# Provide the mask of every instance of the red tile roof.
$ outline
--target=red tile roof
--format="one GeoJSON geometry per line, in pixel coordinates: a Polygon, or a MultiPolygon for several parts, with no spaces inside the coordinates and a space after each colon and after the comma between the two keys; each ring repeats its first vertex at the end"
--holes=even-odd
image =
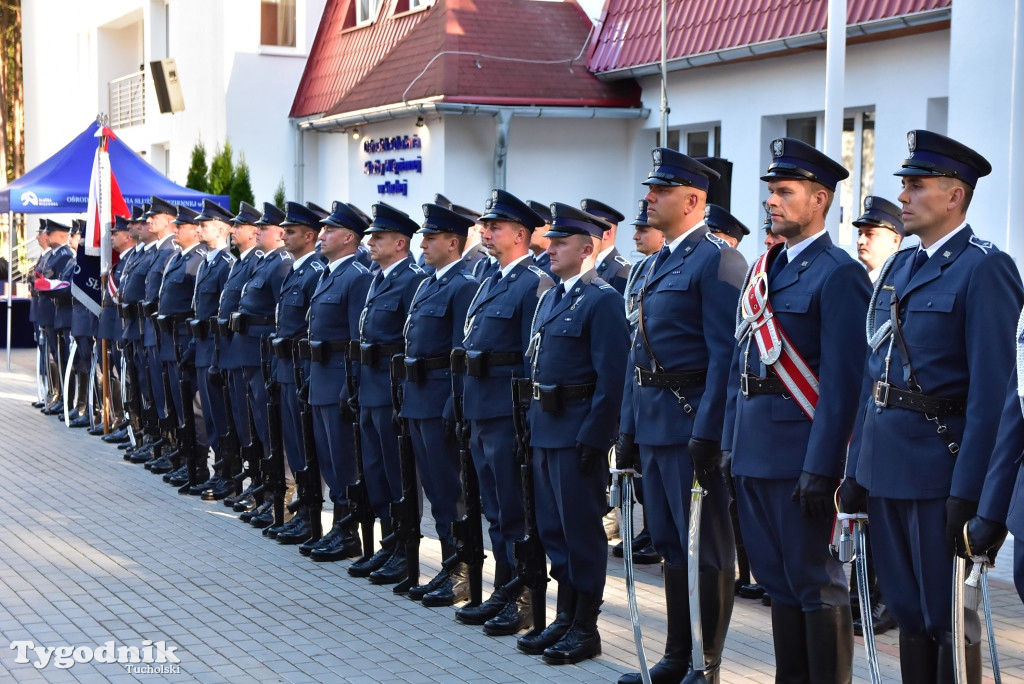
{"type": "MultiPolygon", "coordinates": [[[[826,30],[828,0],[668,0],[667,59],[671,60],[826,30]]],[[[606,0],[601,27],[588,60],[588,66],[595,74],[658,63],[661,55],[661,0],[606,0]]],[[[953,0],[849,0],[847,11],[848,26],[949,7],[953,0]]]]}
{"type": "Polygon", "coordinates": [[[591,22],[575,1],[545,2],[534,0],[440,0],[430,9],[391,18],[392,0],[386,0],[379,19],[373,26],[340,32],[350,0],[329,0],[290,115],[298,117],[321,113],[337,114],[431,97],[445,102],[482,104],[632,107],[640,106],[640,88],[632,81],[605,83],[594,77],[585,67],[585,48],[590,37],[591,22]]]}

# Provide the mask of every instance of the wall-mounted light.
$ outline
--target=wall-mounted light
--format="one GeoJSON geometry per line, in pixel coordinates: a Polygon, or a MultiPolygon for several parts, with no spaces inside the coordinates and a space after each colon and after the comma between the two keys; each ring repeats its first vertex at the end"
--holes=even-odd
{"type": "Polygon", "coordinates": [[[424,118],[423,116],[419,116],[416,121],[415,125],[417,126],[415,127],[423,127],[425,124],[424,118]]]}
{"type": "Polygon", "coordinates": [[[360,137],[358,128],[353,128],[352,131],[352,137],[353,139],[357,139],[360,137]]]}

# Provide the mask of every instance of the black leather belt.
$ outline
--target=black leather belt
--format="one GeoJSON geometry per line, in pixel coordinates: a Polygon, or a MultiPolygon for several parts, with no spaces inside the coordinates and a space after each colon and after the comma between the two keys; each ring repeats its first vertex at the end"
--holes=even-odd
{"type": "Polygon", "coordinates": [[[134,319],[138,313],[138,305],[134,302],[123,302],[118,304],[119,314],[122,319],[134,319]]]}
{"type": "Polygon", "coordinates": [[[240,312],[232,312],[229,325],[232,332],[247,333],[249,326],[270,325],[275,325],[276,319],[272,316],[259,316],[247,314],[240,312]]]}
{"type": "Polygon", "coordinates": [[[215,324],[218,333],[223,337],[230,338],[232,333],[229,319],[211,318],[211,330],[215,324]]]}
{"type": "Polygon", "coordinates": [[[490,368],[498,366],[509,366],[523,363],[523,354],[519,352],[482,352],[466,351],[466,374],[472,377],[486,377],[490,375],[490,368]]]}
{"type": "Polygon", "coordinates": [[[360,343],[358,359],[362,365],[376,366],[382,359],[389,359],[392,355],[404,352],[404,344],[382,344],[360,343]]]}
{"type": "Polygon", "coordinates": [[[681,372],[654,372],[635,365],[634,370],[634,377],[639,387],[645,386],[679,390],[704,384],[707,376],[707,369],[681,372]]]}
{"type": "Polygon", "coordinates": [[[139,315],[143,317],[148,317],[156,315],[158,311],[159,301],[157,300],[151,301],[139,302],[137,306],[138,306],[139,315]]]}
{"type": "Polygon", "coordinates": [[[182,312],[184,313],[166,314],[161,314],[157,315],[156,320],[158,327],[163,331],[169,333],[173,332],[178,325],[186,322],[193,316],[193,312],[182,312]]]}
{"type": "Polygon", "coordinates": [[[346,340],[334,341],[307,340],[299,341],[300,358],[309,358],[309,360],[320,363],[327,363],[335,356],[342,356],[348,353],[350,341],[346,340]],[[303,350],[304,346],[308,351],[308,357],[303,355],[303,350]]]}
{"type": "Polygon", "coordinates": [[[189,321],[189,324],[191,331],[193,337],[199,340],[205,340],[209,335],[210,329],[210,321],[207,319],[194,319],[189,321]]]}
{"type": "Polygon", "coordinates": [[[750,373],[743,373],[740,377],[740,391],[746,398],[755,395],[784,395],[788,393],[787,389],[781,380],[776,377],[768,377],[762,378],[750,373]]]}
{"type": "Polygon", "coordinates": [[[292,357],[292,352],[293,346],[297,345],[298,340],[293,340],[289,338],[276,338],[276,336],[271,343],[273,353],[277,358],[291,361],[292,357]]]}
{"type": "Polygon", "coordinates": [[[922,393],[897,388],[884,381],[876,381],[873,388],[873,396],[876,406],[883,407],[898,407],[935,416],[957,416],[964,415],[966,411],[966,401],[962,400],[929,396],[922,393]]]}
{"type": "Polygon", "coordinates": [[[596,390],[596,383],[591,383],[568,385],[546,385],[534,382],[532,386],[532,398],[540,403],[541,411],[555,413],[562,411],[566,401],[590,398],[596,390]]]}
{"type": "Polygon", "coordinates": [[[408,381],[415,383],[420,383],[427,380],[427,374],[431,371],[450,368],[450,356],[436,356],[436,357],[418,358],[413,358],[407,357],[404,359],[405,367],[405,376],[408,381]]]}

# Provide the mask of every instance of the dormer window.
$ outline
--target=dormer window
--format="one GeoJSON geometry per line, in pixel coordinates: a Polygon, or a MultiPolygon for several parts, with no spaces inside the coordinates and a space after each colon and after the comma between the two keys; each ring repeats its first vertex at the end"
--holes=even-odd
{"type": "Polygon", "coordinates": [[[359,26],[370,24],[376,19],[383,0],[355,0],[356,12],[356,24],[359,26]]]}

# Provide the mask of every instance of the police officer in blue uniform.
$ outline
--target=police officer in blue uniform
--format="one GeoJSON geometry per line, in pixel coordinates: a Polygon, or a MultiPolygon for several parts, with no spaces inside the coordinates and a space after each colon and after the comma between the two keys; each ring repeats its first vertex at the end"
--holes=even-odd
{"type": "MultiPolygon", "coordinates": [[[[124,270],[137,254],[136,243],[130,233],[128,219],[122,216],[116,216],[111,228],[111,239],[112,251],[118,253],[118,260],[110,266],[107,273],[107,286],[102,293],[101,310],[98,323],[97,336],[99,341],[106,341],[111,361],[108,375],[104,378],[110,397],[111,413],[110,432],[103,436],[104,441],[111,443],[120,443],[128,440],[127,430],[124,424],[126,416],[124,405],[125,398],[121,393],[121,361],[123,350],[118,346],[123,334],[123,322],[119,314],[120,288],[124,270]]],[[[99,425],[100,429],[97,434],[103,434],[103,426],[99,425]]]]}
{"type": "MultiPolygon", "coordinates": [[[[277,312],[277,327],[273,347],[274,355],[274,376],[280,388],[282,439],[290,472],[289,485],[293,484],[293,474],[305,468],[306,456],[302,441],[298,391],[296,383],[293,347],[309,333],[307,318],[310,300],[325,270],[325,265],[315,247],[320,229],[320,221],[329,214],[313,202],[306,205],[290,202],[285,206],[285,219],[282,223],[284,247],[292,257],[291,267],[281,285],[281,294],[277,312]]],[[[309,510],[303,505],[290,521],[275,533],[268,533],[282,543],[299,544],[308,540],[311,533],[309,510]]]]}
{"type": "Polygon", "coordinates": [[[551,279],[534,265],[529,249],[532,231],[544,225],[544,219],[511,193],[495,189],[483,220],[482,242],[498,262],[500,268],[480,284],[467,313],[463,342],[467,357],[467,369],[464,386],[465,416],[471,428],[470,446],[479,481],[483,512],[488,522],[491,545],[495,560],[494,593],[478,606],[462,606],[455,615],[464,624],[485,625],[485,632],[492,635],[511,635],[532,625],[529,593],[512,583],[514,566],[513,543],[524,535],[524,506],[519,467],[516,461],[511,378],[530,378],[531,367],[525,355],[532,332],[530,327],[539,296],[553,285],[551,279]]]}
{"type": "MultiPolygon", "coordinates": [[[[859,453],[851,453],[841,504],[846,511],[866,510],[871,518],[871,553],[878,559],[900,559],[875,565],[879,583],[900,628],[901,671],[905,682],[953,682],[951,557],[963,547],[964,525],[976,515],[994,445],[1008,377],[1013,371],[1015,326],[1024,298],[1024,288],[1012,259],[991,243],[976,236],[965,219],[978,179],[992,172],[988,160],[962,143],[923,129],[908,132],[909,155],[898,172],[904,187],[899,197],[906,234],[918,236],[921,245],[897,252],[886,264],[875,285],[868,317],[869,346],[868,379],[872,384],[872,396],[864,405],[864,424],[859,453]]],[[[980,634],[967,629],[967,681],[981,682],[980,634]]],[[[977,618],[969,608],[966,623],[978,627],[977,618]]]]}
{"type": "MultiPolygon", "coordinates": [[[[169,443],[175,444],[172,434],[175,426],[169,422],[168,403],[173,398],[166,396],[163,375],[163,361],[160,354],[164,338],[156,327],[155,318],[158,312],[160,291],[165,267],[178,248],[173,239],[173,220],[178,212],[169,202],[153,195],[150,208],[144,215],[146,222],[141,232],[151,235],[152,241],[147,248],[152,254],[146,265],[145,284],[145,296],[139,307],[142,324],[142,339],[148,371],[150,390],[159,425],[158,432],[166,435],[169,443]]],[[[146,458],[147,454],[136,454],[129,459],[134,463],[145,463],[154,459],[146,458]]],[[[154,452],[153,457],[159,456],[154,452]]]]}
{"type": "MultiPolygon", "coordinates": [[[[235,334],[232,352],[238,354],[247,388],[247,399],[264,458],[269,457],[269,423],[268,410],[269,396],[262,368],[264,349],[263,339],[271,335],[276,328],[276,310],[281,291],[281,285],[291,267],[292,259],[283,245],[281,224],[285,218],[284,212],[270,202],[263,202],[263,215],[253,224],[259,227],[258,245],[264,254],[252,268],[248,281],[242,289],[238,311],[231,316],[231,326],[235,334]]],[[[250,516],[244,513],[242,519],[258,527],[269,527],[273,522],[272,500],[268,500],[250,516]]]]}
{"type": "MultiPolygon", "coordinates": [[[[371,506],[381,522],[382,535],[386,541],[392,530],[389,504],[401,498],[402,489],[396,429],[393,419],[390,367],[390,356],[404,352],[403,330],[413,295],[421,280],[426,277],[410,256],[410,239],[419,227],[408,215],[384,203],[373,204],[373,221],[367,229],[371,257],[382,269],[373,278],[359,322],[360,371],[359,394],[363,471],[371,506]]],[[[367,561],[354,563],[348,570],[352,576],[368,576],[374,584],[394,584],[406,577],[407,561],[404,545],[392,543],[393,539],[367,561]]]]}
{"type": "MultiPolygon", "coordinates": [[[[262,216],[261,212],[247,202],[240,202],[238,214],[232,219],[231,243],[238,252],[238,260],[233,264],[221,294],[217,317],[218,336],[215,341],[216,362],[226,374],[231,400],[231,416],[240,446],[255,445],[258,453],[263,453],[262,445],[252,443],[259,438],[251,431],[250,422],[247,385],[238,349],[244,341],[242,336],[231,331],[230,322],[233,315],[238,312],[242,293],[255,267],[263,255],[263,251],[258,247],[259,228],[256,224],[262,216]]],[[[245,512],[256,503],[252,495],[252,489],[262,483],[251,483],[247,489],[236,496],[229,496],[224,499],[225,505],[232,506],[237,512],[245,512]]],[[[231,464],[231,476],[241,471],[241,459],[231,464]]]]}
{"type": "Polygon", "coordinates": [[[747,314],[738,318],[733,376],[729,390],[736,395],[725,427],[730,449],[742,532],[752,570],[771,597],[777,679],[850,682],[852,674],[852,625],[847,584],[842,565],[829,554],[835,495],[856,417],[866,348],[860,335],[869,289],[865,270],[843,250],[833,244],[825,227],[825,216],[833,200],[835,186],[849,174],[841,165],[801,141],[784,137],[771,142],[772,163],[762,179],[768,183],[773,232],[786,238],[786,247],[777,246],[756,262],[740,294],[747,314]],[[785,344],[758,346],[761,333],[787,336],[785,344]],[[770,320],[761,304],[766,299],[775,315],[770,320]],[[791,379],[804,377],[814,377],[817,386],[791,379]]]}
{"type": "Polygon", "coordinates": [[[559,279],[552,271],[550,265],[551,258],[547,251],[549,239],[546,235],[550,227],[552,219],[549,205],[529,199],[526,204],[544,220],[544,225],[533,232],[530,248],[535,265],[542,270],[557,284],[559,279]]]}
{"type": "Polygon", "coordinates": [[[229,431],[219,372],[215,376],[210,373],[211,368],[217,369],[217,318],[221,295],[236,259],[226,246],[233,214],[211,200],[204,200],[201,212],[195,217],[199,237],[206,252],[196,273],[193,304],[194,316],[190,324],[192,335],[191,343],[203,421],[210,446],[213,450],[217,461],[221,464],[214,477],[203,483],[202,495],[205,500],[221,500],[236,490],[230,476],[238,468],[234,464],[240,456],[236,453],[225,454],[219,438],[229,431]]]}
{"type": "Polygon", "coordinates": [[[71,309],[71,319],[69,329],[69,339],[75,340],[76,352],[72,360],[76,391],[76,405],[73,412],[69,414],[69,427],[76,428],[90,427],[96,419],[100,404],[98,392],[94,397],[94,408],[90,412],[89,401],[89,392],[92,385],[94,392],[100,386],[96,383],[90,384],[90,379],[95,371],[94,346],[98,325],[98,309],[94,297],[99,295],[99,281],[74,283],[75,276],[80,272],[78,248],[84,235],[86,223],[84,219],[73,219],[69,246],[75,253],[75,263],[66,268],[67,281],[82,291],[73,294],[70,301],[71,309]]]}
{"type": "Polygon", "coordinates": [[[47,218],[45,232],[50,251],[36,285],[40,300],[37,321],[45,338],[50,363],[54,369],[53,388],[54,399],[41,411],[47,415],[62,415],[65,401],[62,385],[68,350],[66,341],[57,331],[57,300],[69,296],[70,292],[64,292],[65,288],[52,289],[60,281],[66,265],[74,256],[67,244],[69,239],[70,227],[47,218]]]}
{"type": "Polygon", "coordinates": [[[565,204],[551,204],[552,221],[547,252],[560,283],[541,296],[532,324],[532,367],[533,395],[528,414],[533,461],[536,514],[541,543],[551,563],[551,575],[558,584],[556,619],[544,630],[519,638],[517,646],[523,652],[542,655],[550,664],[571,664],[601,654],[601,642],[597,627],[607,568],[607,542],[601,519],[606,512],[607,453],[617,434],[616,425],[622,402],[622,386],[629,346],[629,332],[620,294],[597,277],[594,265],[601,236],[609,227],[603,219],[565,204]]]}
{"type": "MultiPolygon", "coordinates": [[[[651,263],[637,305],[639,315],[631,352],[616,457],[619,467],[643,470],[644,503],[654,547],[664,558],[667,630],[665,656],[651,671],[653,682],[683,682],[691,666],[691,639],[687,590],[687,546],[690,494],[695,476],[708,493],[702,516],[699,578],[705,654],[692,654],[693,659],[704,657],[706,677],[715,681],[733,605],[734,542],[728,516],[728,495],[720,467],[722,434],[732,342],[732,321],[744,264],[739,254],[708,232],[703,217],[708,187],[718,173],[684,154],[663,147],[652,150],[653,169],[645,181],[648,223],[665,234],[665,245],[651,263]]],[[[640,682],[639,674],[625,674],[619,682],[640,682]]]]}
{"type": "MultiPolygon", "coordinates": [[[[51,393],[53,389],[52,370],[48,355],[43,327],[40,324],[40,304],[41,298],[35,288],[34,278],[41,277],[51,250],[48,245],[45,231],[46,225],[46,219],[40,219],[36,237],[36,242],[40,249],[40,253],[33,267],[33,281],[30,285],[30,313],[29,317],[34,327],[34,336],[38,349],[38,364],[37,371],[45,391],[37,401],[32,402],[32,408],[43,409],[49,404],[53,397],[51,393]]],[[[52,317],[52,302],[46,302],[51,307],[49,313],[52,317]]]]}
{"type": "Polygon", "coordinates": [[[308,378],[308,400],[312,407],[316,449],[319,466],[333,505],[333,526],[321,540],[311,540],[300,545],[300,552],[310,554],[315,561],[334,561],[360,555],[362,546],[354,524],[343,523],[349,511],[347,487],[356,480],[356,470],[353,422],[359,418],[355,415],[342,417],[341,405],[348,407],[348,384],[358,385],[358,364],[348,357],[350,341],[357,338],[360,318],[372,277],[368,269],[357,259],[360,242],[369,224],[368,218],[349,204],[335,200],[330,215],[321,220],[320,251],[327,264],[310,299],[308,338],[310,360],[308,378]]]}
{"type": "MultiPolygon", "coordinates": [[[[664,235],[658,230],[650,226],[647,219],[647,199],[641,199],[638,203],[638,212],[636,218],[629,223],[635,227],[633,238],[637,251],[645,257],[632,265],[626,283],[624,297],[624,308],[627,320],[630,326],[630,338],[635,335],[639,312],[637,305],[649,271],[652,257],[664,246],[664,235]]],[[[632,540],[633,564],[657,564],[663,560],[653,546],[647,523],[646,508],[642,512],[643,527],[632,540]]],[[[634,493],[638,503],[643,504],[642,478],[635,478],[633,482],[634,493]]],[[[622,558],[624,550],[623,541],[612,548],[612,555],[622,558]]],[[[631,384],[627,384],[626,390],[631,390],[631,384]]],[[[624,401],[632,401],[628,395],[624,401]]]]}
{"type": "MultiPolygon", "coordinates": [[[[206,255],[206,249],[198,237],[196,219],[198,212],[184,205],[178,205],[174,220],[175,242],[179,249],[166,264],[159,293],[157,321],[161,338],[159,345],[160,357],[169,380],[170,392],[176,418],[180,445],[187,437],[180,432],[185,429],[184,414],[184,402],[195,404],[197,388],[196,369],[194,362],[195,350],[191,346],[191,329],[187,322],[193,319],[196,275],[206,255]],[[188,373],[189,396],[183,396],[181,378],[184,373],[188,373]]],[[[208,451],[209,443],[201,411],[194,409],[196,414],[196,447],[204,457],[208,451]]],[[[171,484],[181,487],[188,482],[188,465],[183,458],[180,467],[169,479],[171,484]]],[[[204,483],[210,478],[202,457],[203,468],[199,474],[199,482],[204,483]]],[[[205,487],[198,488],[187,492],[199,496],[205,487]]]]}
{"type": "Polygon", "coordinates": [[[724,240],[732,247],[737,248],[743,237],[750,234],[750,230],[735,217],[724,208],[715,204],[708,204],[705,209],[705,221],[710,232],[724,240]]]}
{"type": "Polygon", "coordinates": [[[611,226],[602,237],[601,249],[597,256],[597,275],[624,296],[626,282],[632,264],[620,254],[615,245],[618,224],[626,218],[618,211],[606,204],[597,200],[587,198],[580,201],[580,207],[585,212],[603,219],[611,226]]]}
{"type": "MultiPolygon", "coordinates": [[[[430,505],[444,560],[455,554],[452,524],[463,507],[459,457],[454,438],[454,416],[450,362],[451,350],[462,347],[466,312],[477,287],[462,257],[469,229],[475,221],[439,204],[424,204],[424,221],[419,231],[425,263],[434,269],[431,277],[421,281],[410,305],[405,330],[405,375],[402,416],[407,419],[419,477],[430,505]]],[[[446,606],[469,598],[468,578],[464,566],[450,573],[443,569],[428,583],[410,588],[409,596],[429,606],[446,606]]]]}

